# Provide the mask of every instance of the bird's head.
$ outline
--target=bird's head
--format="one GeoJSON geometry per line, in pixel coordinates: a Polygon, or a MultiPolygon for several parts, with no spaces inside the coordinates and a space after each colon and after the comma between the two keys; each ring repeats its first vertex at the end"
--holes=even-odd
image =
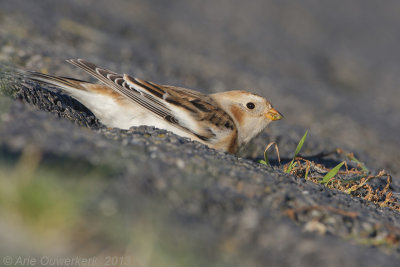
{"type": "Polygon", "coordinates": [[[272,121],[279,120],[284,117],[277,110],[273,108],[270,102],[266,99],[260,96],[244,91],[229,91],[211,95],[212,97],[234,120],[238,130],[238,138],[239,146],[244,145],[257,135],[272,121]]]}

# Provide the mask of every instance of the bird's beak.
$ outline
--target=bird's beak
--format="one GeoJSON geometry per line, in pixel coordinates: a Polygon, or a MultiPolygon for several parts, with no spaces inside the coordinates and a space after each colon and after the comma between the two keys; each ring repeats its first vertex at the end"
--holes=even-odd
{"type": "Polygon", "coordinates": [[[273,108],[269,110],[265,115],[266,117],[272,121],[279,120],[283,118],[283,117],[284,116],[275,109],[273,108]]]}

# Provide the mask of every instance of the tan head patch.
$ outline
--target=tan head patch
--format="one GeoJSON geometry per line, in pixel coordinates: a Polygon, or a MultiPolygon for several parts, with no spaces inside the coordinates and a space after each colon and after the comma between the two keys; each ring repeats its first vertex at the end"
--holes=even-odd
{"type": "Polygon", "coordinates": [[[243,111],[238,107],[234,105],[232,105],[231,110],[231,112],[235,119],[239,124],[241,124],[243,120],[243,111]]]}

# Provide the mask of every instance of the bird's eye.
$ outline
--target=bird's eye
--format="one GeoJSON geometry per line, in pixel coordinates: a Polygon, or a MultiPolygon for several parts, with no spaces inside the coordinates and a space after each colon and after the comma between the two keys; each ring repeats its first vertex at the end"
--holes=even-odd
{"type": "Polygon", "coordinates": [[[248,109],[254,109],[255,108],[255,104],[251,102],[248,102],[246,105],[248,109]]]}

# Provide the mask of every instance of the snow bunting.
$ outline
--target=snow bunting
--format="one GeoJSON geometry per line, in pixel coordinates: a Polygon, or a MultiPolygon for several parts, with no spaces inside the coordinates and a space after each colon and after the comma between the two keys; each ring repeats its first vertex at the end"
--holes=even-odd
{"type": "Polygon", "coordinates": [[[234,153],[241,147],[257,135],[272,121],[281,119],[282,115],[263,97],[244,91],[230,91],[206,95],[196,91],[179,87],[158,84],[132,77],[126,74],[119,74],[99,67],[82,59],[72,59],[66,61],[80,68],[99,80],[101,84],[92,83],[71,78],[58,77],[31,71],[23,71],[24,76],[33,80],[46,83],[60,88],[82,103],[104,124],[109,127],[117,127],[123,129],[128,129],[133,126],[146,125],[168,130],[176,134],[198,141],[218,150],[234,153]]]}

